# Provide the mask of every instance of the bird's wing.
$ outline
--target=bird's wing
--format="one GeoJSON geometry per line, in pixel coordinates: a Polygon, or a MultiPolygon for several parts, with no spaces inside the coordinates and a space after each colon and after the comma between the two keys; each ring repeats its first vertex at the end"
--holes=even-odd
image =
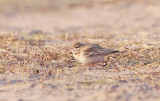
{"type": "Polygon", "coordinates": [[[92,45],[88,45],[88,46],[83,48],[83,54],[90,57],[92,56],[101,55],[105,55],[113,53],[120,52],[118,51],[109,49],[103,48],[97,44],[90,44],[92,45]]]}

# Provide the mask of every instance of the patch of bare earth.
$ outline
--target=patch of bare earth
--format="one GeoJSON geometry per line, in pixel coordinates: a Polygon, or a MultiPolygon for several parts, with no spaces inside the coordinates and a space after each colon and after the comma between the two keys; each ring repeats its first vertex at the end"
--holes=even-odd
{"type": "Polygon", "coordinates": [[[37,13],[24,13],[9,15],[1,14],[0,24],[1,28],[0,41],[0,100],[7,101],[29,101],[33,100],[44,101],[44,100],[51,101],[107,101],[105,100],[118,101],[120,100],[125,101],[143,101],[160,100],[160,81],[159,83],[160,75],[160,37],[159,22],[160,18],[158,2],[144,2],[140,1],[132,2],[124,1],[126,2],[104,3],[96,3],[92,5],[88,5],[69,8],[65,10],[60,10],[59,12],[53,11],[46,12],[45,14],[41,12],[37,13]],[[114,55],[106,56],[105,60],[106,60],[105,64],[100,64],[95,67],[84,66],[78,63],[73,57],[71,52],[72,44],[77,41],[80,42],[97,43],[106,48],[107,48],[125,51],[125,53],[116,54],[114,55]]]}

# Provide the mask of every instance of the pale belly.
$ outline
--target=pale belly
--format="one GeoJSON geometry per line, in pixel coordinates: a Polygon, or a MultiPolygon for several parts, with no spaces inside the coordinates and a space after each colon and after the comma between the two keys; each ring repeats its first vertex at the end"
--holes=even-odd
{"type": "Polygon", "coordinates": [[[90,57],[80,56],[82,57],[78,60],[82,63],[85,64],[95,63],[100,62],[104,62],[104,57],[106,56],[94,56],[90,57]]]}

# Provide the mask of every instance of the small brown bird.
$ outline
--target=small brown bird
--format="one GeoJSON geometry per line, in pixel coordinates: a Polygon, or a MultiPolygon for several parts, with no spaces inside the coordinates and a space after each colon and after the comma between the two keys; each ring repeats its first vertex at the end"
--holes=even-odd
{"type": "Polygon", "coordinates": [[[107,55],[120,52],[121,51],[114,50],[103,48],[99,45],[98,44],[94,44],[88,43],[86,44],[77,42],[77,44],[76,42],[73,46],[72,54],[73,53],[74,58],[80,62],[80,63],[84,64],[88,64],[93,63],[102,62],[104,61],[104,57],[107,55]]]}

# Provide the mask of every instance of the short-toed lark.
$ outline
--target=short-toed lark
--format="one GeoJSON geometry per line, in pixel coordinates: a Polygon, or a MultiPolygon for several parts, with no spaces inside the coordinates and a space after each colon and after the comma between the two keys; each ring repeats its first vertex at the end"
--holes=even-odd
{"type": "Polygon", "coordinates": [[[114,50],[103,48],[99,45],[97,44],[92,44],[88,43],[86,44],[77,42],[77,44],[76,42],[73,46],[72,54],[73,53],[74,58],[80,62],[80,63],[84,64],[88,64],[93,63],[102,62],[104,61],[104,57],[107,55],[120,52],[121,51],[114,50]]]}

